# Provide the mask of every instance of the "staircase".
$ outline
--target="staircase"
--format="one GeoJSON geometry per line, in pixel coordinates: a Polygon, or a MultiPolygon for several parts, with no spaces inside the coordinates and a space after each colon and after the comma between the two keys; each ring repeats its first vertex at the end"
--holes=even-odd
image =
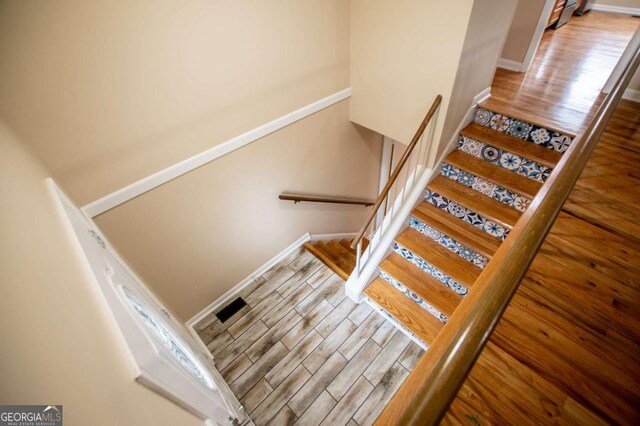
{"type": "MultiPolygon", "coordinates": [[[[457,149],[447,156],[438,174],[425,188],[422,202],[416,206],[407,221],[406,227],[396,238],[390,255],[379,265],[378,275],[364,291],[365,301],[425,349],[430,345],[494,254],[538,192],[572,141],[572,136],[532,123],[508,113],[490,110],[481,105],[475,110],[474,121],[460,132],[457,149]]],[[[355,254],[346,240],[315,243],[306,247],[346,280],[355,265],[355,254]]]]}

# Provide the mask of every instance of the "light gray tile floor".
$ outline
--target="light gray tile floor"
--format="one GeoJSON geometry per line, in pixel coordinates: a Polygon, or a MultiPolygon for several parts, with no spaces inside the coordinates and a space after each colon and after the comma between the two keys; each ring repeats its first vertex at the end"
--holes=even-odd
{"type": "Polygon", "coordinates": [[[344,281],[301,247],[246,287],[241,295],[249,305],[222,324],[213,313],[196,325],[195,329],[214,356],[214,362],[257,426],[268,425],[371,425],[404,381],[423,353],[421,348],[365,304],[357,305],[344,296],[344,281]]]}

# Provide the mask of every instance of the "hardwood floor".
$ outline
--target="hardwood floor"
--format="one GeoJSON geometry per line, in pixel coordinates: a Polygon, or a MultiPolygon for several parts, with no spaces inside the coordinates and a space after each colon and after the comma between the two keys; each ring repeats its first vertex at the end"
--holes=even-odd
{"type": "Polygon", "coordinates": [[[569,213],[629,238],[638,238],[640,234],[640,204],[640,193],[638,164],[640,160],[640,147],[632,141],[637,140],[640,124],[640,116],[637,103],[624,101],[619,104],[616,115],[612,117],[608,132],[601,138],[598,148],[591,157],[589,166],[585,169],[564,208],[569,213]]]}
{"type": "Polygon", "coordinates": [[[640,19],[625,15],[592,11],[580,16],[574,16],[569,23],[557,30],[546,30],[528,73],[520,73],[498,69],[492,85],[492,96],[507,101],[509,108],[535,118],[554,127],[576,134],[581,132],[594,113],[602,99],[600,92],[623,51],[640,23],[640,19]]]}
{"type": "MultiPolygon", "coordinates": [[[[640,244],[640,161],[640,104],[622,100],[601,141],[499,324],[444,419],[444,424],[640,424],[640,244]]],[[[547,31],[530,72],[525,75],[498,70],[491,93],[512,102],[513,110],[577,134],[581,132],[601,100],[599,90],[640,20],[621,15],[590,12],[555,32],[547,31]]]]}
{"type": "Polygon", "coordinates": [[[424,351],[365,303],[357,305],[345,296],[343,280],[302,247],[245,289],[241,296],[248,302],[247,306],[222,324],[213,313],[196,325],[197,333],[213,354],[217,367],[256,425],[344,425],[348,424],[371,425],[413,368],[424,351]]]}

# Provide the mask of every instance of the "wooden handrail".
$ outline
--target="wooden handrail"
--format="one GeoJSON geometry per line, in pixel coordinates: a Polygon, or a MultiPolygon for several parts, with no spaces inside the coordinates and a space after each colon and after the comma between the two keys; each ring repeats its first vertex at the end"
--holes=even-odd
{"type": "MultiPolygon", "coordinates": [[[[412,401],[406,404],[402,413],[384,413],[377,421],[387,422],[401,414],[399,425],[436,425],[442,419],[495,328],[566,199],[567,199],[605,128],[617,104],[640,62],[640,48],[636,48],[631,60],[601,105],[584,133],[573,142],[531,204],[475,283],[473,288],[463,300],[412,373],[427,377],[419,389],[407,389],[406,392],[416,392],[412,401]]],[[[406,398],[401,389],[394,398],[406,398]]]]}
{"type": "Polygon", "coordinates": [[[279,195],[279,199],[282,200],[294,201],[294,203],[303,202],[314,202],[325,203],[344,204],[359,205],[370,206],[374,204],[374,202],[370,200],[367,200],[344,198],[321,196],[314,196],[295,194],[286,194],[282,193],[284,194],[279,195]]]}
{"type": "Polygon", "coordinates": [[[405,164],[412,153],[427,126],[442,100],[442,95],[437,95],[429,110],[425,116],[419,127],[404,153],[377,199],[373,208],[364,224],[352,242],[351,247],[355,249],[364,236],[369,226],[376,215],[379,209],[402,170],[405,164]]]}

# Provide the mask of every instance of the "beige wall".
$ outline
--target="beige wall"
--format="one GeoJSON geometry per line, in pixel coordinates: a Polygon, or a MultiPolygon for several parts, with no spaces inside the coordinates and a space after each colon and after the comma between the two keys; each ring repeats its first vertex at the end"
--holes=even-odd
{"type": "MultiPolygon", "coordinates": [[[[349,86],[350,4],[342,0],[293,2],[282,0],[243,2],[215,0],[140,0],[115,0],[36,2],[5,0],[0,2],[0,113],[39,157],[78,205],[85,204],[271,120],[349,86]]],[[[382,138],[349,122],[347,100],[254,143],[98,217],[97,222],[127,261],[182,320],[187,320],[304,233],[355,232],[367,211],[361,207],[292,204],[277,201],[277,195],[284,190],[342,196],[375,197],[382,138]]]]}
{"type": "Polygon", "coordinates": [[[199,425],[201,421],[161,396],[134,382],[123,347],[97,297],[95,284],[86,273],[56,210],[44,182],[49,173],[17,140],[0,120],[0,239],[0,279],[2,294],[0,302],[0,401],[4,404],[63,404],[65,425],[199,425]]]}
{"type": "Polygon", "coordinates": [[[501,57],[505,59],[517,62],[523,62],[532,39],[545,4],[546,0],[518,0],[516,9],[501,57]]]}
{"type": "Polygon", "coordinates": [[[156,293],[172,307],[183,321],[190,318],[306,232],[317,233],[356,232],[369,210],[361,206],[348,206],[285,202],[276,199],[280,192],[288,191],[375,199],[378,179],[381,145],[380,136],[348,122],[348,100],[336,105],[213,162],[96,218],[98,224],[111,241],[156,293]]]}
{"type": "Polygon", "coordinates": [[[342,0],[303,1],[267,0],[244,2],[225,0],[67,0],[45,1],[1,0],[0,5],[0,113],[17,133],[48,166],[61,184],[79,205],[84,205],[137,180],[273,119],[349,86],[349,2],[342,0]]]}
{"type": "MultiPolygon", "coordinates": [[[[353,91],[350,116],[353,121],[405,144],[409,142],[437,94],[443,94],[442,112],[447,109],[474,0],[441,1],[431,0],[401,0],[390,2],[386,0],[351,0],[351,84],[353,91]]],[[[444,116],[441,115],[435,132],[436,140],[440,135],[444,116]]]]}
{"type": "Polygon", "coordinates": [[[438,151],[441,154],[471,105],[474,97],[491,86],[497,63],[506,38],[516,5],[512,0],[475,0],[461,55],[451,98],[450,108],[447,113],[443,134],[443,140],[438,151]]]}
{"type": "Polygon", "coordinates": [[[640,8],[640,0],[596,0],[596,4],[606,5],[611,6],[623,7],[636,8],[640,8]]]}

